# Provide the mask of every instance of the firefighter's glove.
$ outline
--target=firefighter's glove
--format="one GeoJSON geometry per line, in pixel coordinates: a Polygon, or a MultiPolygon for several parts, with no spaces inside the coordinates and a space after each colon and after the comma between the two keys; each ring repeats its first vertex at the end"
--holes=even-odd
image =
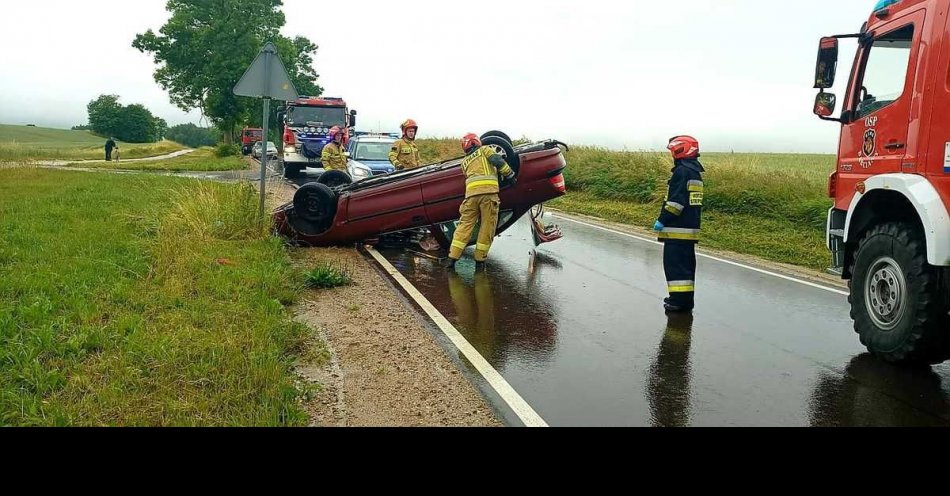
{"type": "Polygon", "coordinates": [[[663,230],[665,226],[661,222],[657,221],[656,220],[654,227],[653,226],[654,231],[655,231],[659,232],[663,230]]]}

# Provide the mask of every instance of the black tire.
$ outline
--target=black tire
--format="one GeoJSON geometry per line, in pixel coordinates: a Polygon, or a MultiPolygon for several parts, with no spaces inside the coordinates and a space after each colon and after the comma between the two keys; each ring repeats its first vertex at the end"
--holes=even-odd
{"type": "Polygon", "coordinates": [[[353,180],[347,173],[339,170],[329,170],[321,174],[317,181],[318,183],[323,184],[331,188],[352,184],[353,180]]]}
{"type": "Polygon", "coordinates": [[[296,176],[300,173],[302,169],[300,166],[294,165],[284,164],[283,170],[283,174],[285,178],[291,178],[296,176]]]}
{"type": "Polygon", "coordinates": [[[501,131],[495,130],[486,132],[479,138],[483,141],[488,137],[495,136],[493,137],[498,137],[502,138],[512,144],[513,144],[513,140],[505,133],[501,131]]]}
{"type": "Polygon", "coordinates": [[[515,152],[511,142],[500,137],[496,136],[488,136],[482,140],[482,145],[491,147],[499,154],[503,157],[515,173],[517,175],[520,169],[520,156],[515,152]]]}
{"type": "Polygon", "coordinates": [[[295,193],[293,200],[294,215],[303,220],[318,226],[329,226],[335,216],[337,208],[337,196],[328,186],[318,183],[308,183],[299,188],[295,193]]]}
{"type": "Polygon", "coordinates": [[[851,316],[860,339],[870,352],[890,362],[937,364],[949,358],[948,337],[950,330],[946,328],[946,310],[944,300],[940,294],[942,281],[938,270],[927,263],[926,246],[922,231],[906,223],[892,222],[877,226],[870,230],[860,242],[855,257],[850,284],[851,316]]]}

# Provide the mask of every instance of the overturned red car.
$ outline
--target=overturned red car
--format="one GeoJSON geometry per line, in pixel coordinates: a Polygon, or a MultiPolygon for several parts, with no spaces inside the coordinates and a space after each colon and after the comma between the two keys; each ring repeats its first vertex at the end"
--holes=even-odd
{"type": "MultiPolygon", "coordinates": [[[[376,239],[380,236],[427,227],[443,247],[450,244],[442,225],[460,219],[459,209],[465,194],[465,181],[460,165],[462,157],[413,170],[373,177],[353,183],[343,171],[330,171],[323,174],[317,182],[304,185],[296,191],[293,201],[274,211],[274,220],[278,232],[295,242],[312,246],[340,246],[376,239]]],[[[517,175],[516,186],[503,186],[500,193],[501,205],[497,234],[504,232],[535,206],[566,194],[563,172],[567,165],[562,152],[567,146],[553,139],[514,147],[505,133],[493,131],[482,136],[483,145],[492,147],[505,158],[517,175]]],[[[545,243],[560,237],[559,232],[550,230],[541,236],[545,243]]]]}

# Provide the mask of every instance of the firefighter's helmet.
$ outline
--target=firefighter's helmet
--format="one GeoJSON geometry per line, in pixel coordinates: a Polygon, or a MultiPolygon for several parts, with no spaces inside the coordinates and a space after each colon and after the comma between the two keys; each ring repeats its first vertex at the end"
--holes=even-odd
{"type": "Polygon", "coordinates": [[[479,138],[476,134],[472,133],[468,133],[462,138],[461,143],[463,149],[465,153],[469,153],[482,146],[481,142],[479,138]]]}
{"type": "Polygon", "coordinates": [[[400,127],[404,134],[405,134],[408,129],[413,128],[417,130],[418,130],[418,127],[417,122],[411,119],[407,119],[407,120],[403,122],[400,126],[400,127]]]}
{"type": "Polygon", "coordinates": [[[700,149],[698,140],[690,136],[676,136],[678,137],[671,138],[668,145],[668,150],[670,150],[674,159],[682,159],[695,158],[699,155],[700,149]]]}

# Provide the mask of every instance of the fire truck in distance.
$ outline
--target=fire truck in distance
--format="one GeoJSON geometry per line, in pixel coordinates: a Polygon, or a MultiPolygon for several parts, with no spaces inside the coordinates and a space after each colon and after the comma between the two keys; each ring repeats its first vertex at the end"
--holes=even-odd
{"type": "Polygon", "coordinates": [[[344,143],[347,143],[355,125],[357,112],[348,108],[343,98],[302,96],[296,100],[288,102],[278,109],[279,122],[283,125],[282,141],[283,147],[282,159],[285,177],[294,176],[307,167],[322,168],[321,155],[324,146],[330,142],[328,135],[331,128],[338,126],[344,130],[344,143]]]}
{"type": "Polygon", "coordinates": [[[263,129],[259,128],[251,128],[245,127],[242,131],[241,135],[242,151],[242,155],[248,155],[251,153],[252,149],[256,143],[263,140],[263,129]]]}

